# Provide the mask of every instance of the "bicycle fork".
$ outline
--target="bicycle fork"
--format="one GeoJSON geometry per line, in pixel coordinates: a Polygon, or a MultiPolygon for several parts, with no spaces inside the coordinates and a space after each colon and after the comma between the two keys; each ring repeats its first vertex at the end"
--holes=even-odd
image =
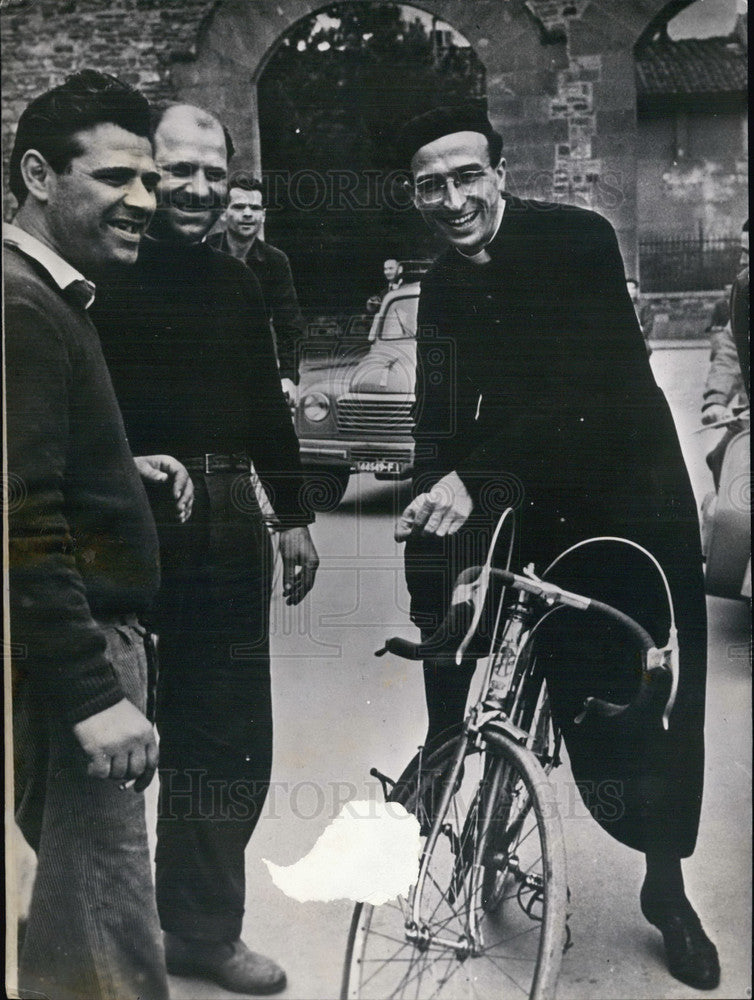
{"type": "Polygon", "coordinates": [[[461,780],[467,748],[475,734],[467,728],[459,739],[452,766],[445,780],[439,808],[434,816],[422,855],[418,877],[412,896],[410,916],[405,925],[406,938],[422,951],[435,947],[452,949],[459,960],[482,953],[484,945],[482,929],[479,924],[477,908],[474,903],[480,892],[483,867],[482,862],[487,846],[491,822],[487,814],[498,798],[503,769],[495,766],[491,785],[480,795],[477,812],[472,811],[467,818],[460,836],[445,828],[445,821],[454,795],[461,780]],[[456,869],[453,878],[458,887],[458,896],[466,874],[471,871],[470,889],[465,909],[465,933],[455,940],[431,935],[421,917],[424,890],[433,853],[441,834],[451,838],[451,850],[455,858],[456,869]],[[479,823],[481,827],[479,842],[467,836],[468,823],[479,823]],[[471,845],[472,856],[468,858],[464,855],[471,845]]]}
{"type": "MultiPolygon", "coordinates": [[[[442,832],[443,826],[457,783],[460,779],[469,739],[465,730],[458,742],[458,746],[449,775],[445,781],[440,806],[434,818],[423,850],[418,878],[413,893],[410,916],[405,927],[407,940],[414,944],[420,951],[425,951],[432,945],[454,949],[461,960],[471,953],[468,940],[460,939],[455,941],[431,936],[421,917],[422,899],[429,866],[435,847],[442,832]]],[[[467,924],[467,938],[470,938],[469,929],[467,924]]]]}

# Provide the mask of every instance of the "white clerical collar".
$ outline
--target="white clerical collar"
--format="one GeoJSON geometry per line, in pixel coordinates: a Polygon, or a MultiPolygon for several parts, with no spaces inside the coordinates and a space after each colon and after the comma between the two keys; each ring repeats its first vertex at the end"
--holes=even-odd
{"type": "Polygon", "coordinates": [[[72,286],[79,293],[82,305],[87,309],[93,303],[95,295],[95,285],[86,278],[55,251],[28,232],[13,224],[3,223],[3,243],[16,248],[42,266],[62,291],[70,290],[72,286]]]}
{"type": "Polygon", "coordinates": [[[498,216],[493,234],[486,244],[480,250],[473,254],[465,254],[456,248],[458,252],[463,259],[477,265],[487,263],[492,259],[486,248],[493,242],[497,235],[503,219],[506,203],[505,199],[501,195],[498,216]]]}

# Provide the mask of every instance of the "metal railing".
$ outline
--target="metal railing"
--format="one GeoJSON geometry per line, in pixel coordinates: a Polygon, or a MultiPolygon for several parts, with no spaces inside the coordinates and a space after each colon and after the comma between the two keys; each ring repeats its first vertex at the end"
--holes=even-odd
{"type": "Polygon", "coordinates": [[[651,239],[639,239],[639,261],[642,293],[700,291],[720,289],[733,280],[737,272],[740,255],[740,240],[736,237],[710,238],[711,237],[690,237],[651,239]]]}

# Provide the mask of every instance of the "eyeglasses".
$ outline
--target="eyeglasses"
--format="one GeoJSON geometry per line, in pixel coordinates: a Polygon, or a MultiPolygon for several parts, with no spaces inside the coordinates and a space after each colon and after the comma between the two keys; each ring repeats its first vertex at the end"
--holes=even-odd
{"type": "Polygon", "coordinates": [[[452,171],[446,175],[437,174],[420,179],[414,183],[412,192],[414,201],[417,206],[423,206],[439,204],[444,198],[450,182],[461,193],[465,195],[472,191],[479,182],[488,175],[488,169],[469,168],[456,171],[452,171]]]}

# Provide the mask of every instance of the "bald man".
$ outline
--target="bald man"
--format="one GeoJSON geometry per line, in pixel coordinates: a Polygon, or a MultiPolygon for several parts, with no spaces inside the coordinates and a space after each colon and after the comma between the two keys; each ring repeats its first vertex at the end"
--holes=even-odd
{"type": "Polygon", "coordinates": [[[258,280],[242,262],[201,242],[224,207],[231,141],[218,119],[193,105],[173,105],[157,114],[154,135],[155,160],[162,176],[157,191],[158,207],[136,267],[118,277],[100,300],[96,317],[132,448],[139,454],[145,441],[161,442],[158,451],[182,456],[195,484],[193,517],[182,526],[155,505],[164,578],[155,613],[155,627],[160,636],[161,673],[157,722],[161,740],[161,786],[156,869],[157,898],[169,972],[206,977],[237,993],[273,993],[285,987],[285,973],[271,960],[250,951],[240,939],[245,894],[244,852],[264,803],[271,769],[272,737],[269,656],[269,605],[273,562],[270,542],[249,477],[251,461],[265,484],[278,518],[284,594],[289,604],[298,604],[313,584],[318,559],[306,525],[313,519],[301,504],[302,479],[297,442],[278,374],[272,337],[258,280]]]}
{"type": "Polygon", "coordinates": [[[396,290],[403,284],[403,266],[397,259],[392,258],[384,260],[383,271],[387,284],[380,292],[370,297],[367,302],[366,308],[369,313],[374,313],[378,311],[383,300],[386,294],[391,291],[396,290]]]}

